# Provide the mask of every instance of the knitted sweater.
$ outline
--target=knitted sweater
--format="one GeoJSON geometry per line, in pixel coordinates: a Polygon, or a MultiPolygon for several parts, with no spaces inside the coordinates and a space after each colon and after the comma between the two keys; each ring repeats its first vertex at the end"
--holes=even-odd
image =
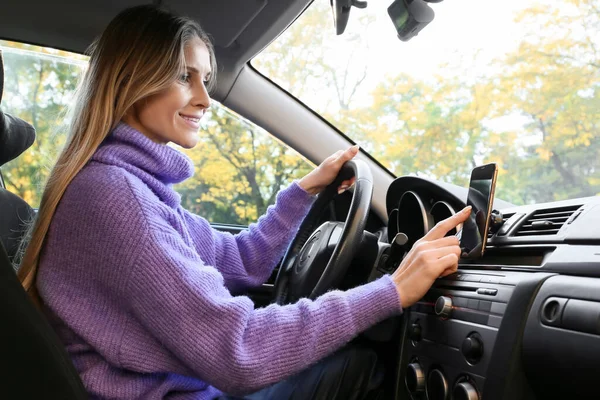
{"type": "Polygon", "coordinates": [[[401,311],[397,292],[389,275],[348,291],[331,291],[314,301],[303,299],[292,305],[272,305],[257,309],[248,297],[235,294],[265,282],[284,253],[313,201],[312,197],[295,182],[278,194],[275,205],[246,231],[235,236],[212,229],[206,220],[183,209],[172,185],[193,176],[193,164],[187,156],[173,148],[155,143],[130,126],[120,123],[67,188],[52,221],[41,256],[37,284],[49,318],[65,345],[92,398],[131,399],[212,399],[221,393],[244,394],[274,383],[300,371],[339,348],[368,327],[401,311]]]}

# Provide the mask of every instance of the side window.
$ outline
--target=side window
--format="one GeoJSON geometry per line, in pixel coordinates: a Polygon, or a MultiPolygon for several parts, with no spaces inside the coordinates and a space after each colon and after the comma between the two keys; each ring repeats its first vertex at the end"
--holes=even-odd
{"type": "MultiPolygon", "coordinates": [[[[312,169],[311,164],[297,153],[262,129],[213,100],[211,108],[204,118],[198,145],[192,150],[184,150],[195,163],[195,176],[175,188],[182,196],[182,203],[185,208],[215,223],[246,225],[255,221],[274,202],[277,192],[312,169]]],[[[5,81],[4,94],[1,107],[3,111],[26,120],[36,128],[36,140],[33,146],[21,156],[2,167],[2,172],[7,189],[19,195],[35,208],[39,206],[44,185],[50,171],[65,141],[65,113],[72,99],[79,77],[87,63],[87,57],[54,49],[0,40],[0,49],[3,53],[5,66],[5,81]]]]}
{"type": "Polygon", "coordinates": [[[195,148],[185,151],[195,163],[195,177],[175,187],[182,196],[182,203],[185,208],[215,223],[247,225],[257,220],[275,200],[276,194],[295,179],[299,179],[310,171],[313,167],[310,163],[296,152],[261,128],[218,103],[214,101],[204,118],[199,143],[195,148]]]}
{"type": "Polygon", "coordinates": [[[63,122],[66,109],[72,98],[80,75],[87,62],[87,57],[54,49],[0,40],[0,48],[3,54],[5,74],[4,91],[1,107],[4,112],[20,118],[32,124],[36,130],[36,139],[32,147],[20,156],[2,167],[2,173],[6,187],[10,191],[19,195],[35,208],[39,206],[45,182],[66,138],[63,122]]]}

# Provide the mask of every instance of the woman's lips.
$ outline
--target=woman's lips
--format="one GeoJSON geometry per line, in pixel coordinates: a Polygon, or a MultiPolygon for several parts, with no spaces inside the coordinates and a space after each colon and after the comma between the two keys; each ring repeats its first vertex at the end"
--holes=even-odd
{"type": "Polygon", "coordinates": [[[187,124],[191,127],[197,130],[200,126],[200,121],[201,117],[187,115],[183,114],[179,114],[179,115],[185,122],[187,124]]]}

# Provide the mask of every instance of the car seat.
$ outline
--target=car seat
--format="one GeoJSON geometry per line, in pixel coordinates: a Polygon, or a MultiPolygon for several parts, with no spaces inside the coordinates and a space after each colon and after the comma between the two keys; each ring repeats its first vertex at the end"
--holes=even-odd
{"type": "MultiPolygon", "coordinates": [[[[19,281],[16,274],[17,250],[26,228],[26,224],[35,216],[34,211],[24,200],[0,186],[0,361],[2,365],[2,377],[0,387],[0,398],[13,399],[84,399],[88,397],[82,382],[65,349],[48,322],[31,300],[19,281]]],[[[0,108],[0,167],[18,156],[33,144],[35,137],[35,130],[31,125],[22,120],[3,113],[0,108]]],[[[2,55],[0,51],[0,106],[2,98],[4,77],[2,55]]]]}

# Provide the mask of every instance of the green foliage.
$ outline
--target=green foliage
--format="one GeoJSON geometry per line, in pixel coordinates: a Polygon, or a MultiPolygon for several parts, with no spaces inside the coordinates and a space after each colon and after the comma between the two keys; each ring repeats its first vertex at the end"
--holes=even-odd
{"type": "Polygon", "coordinates": [[[268,133],[217,103],[213,103],[210,113],[205,116],[206,121],[200,132],[200,142],[193,150],[184,150],[194,162],[196,169],[194,178],[178,185],[177,190],[181,193],[184,207],[212,221],[248,225],[264,213],[269,205],[273,204],[277,193],[294,179],[299,179],[311,170],[312,166],[294,151],[268,134],[268,133]]]}
{"type": "Polygon", "coordinates": [[[495,112],[499,115],[518,112],[528,120],[522,135],[526,138],[538,138],[534,144],[523,146],[520,155],[517,146],[503,160],[520,175],[519,185],[523,186],[521,197],[524,202],[546,201],[600,194],[600,135],[598,123],[600,119],[600,54],[597,49],[600,24],[600,3],[596,0],[574,0],[552,7],[530,7],[516,18],[532,28],[529,34],[516,51],[498,62],[505,66],[503,75],[498,78],[499,94],[495,112]],[[540,34],[539,26],[558,33],[555,37],[540,34]]]}
{"type": "Polygon", "coordinates": [[[82,65],[71,54],[53,49],[41,49],[35,46],[0,41],[0,46],[7,47],[3,53],[5,64],[5,84],[2,105],[3,111],[27,121],[33,125],[37,133],[36,140],[31,148],[20,157],[2,167],[2,173],[8,188],[18,194],[31,204],[38,206],[47,176],[65,140],[63,124],[64,111],[73,94],[82,65]]]}
{"type": "MultiPolygon", "coordinates": [[[[560,3],[531,6],[515,18],[530,29],[517,48],[496,61],[492,72],[475,76],[466,73],[474,60],[464,61],[454,70],[448,67],[444,76],[425,81],[406,74],[387,76],[370,76],[371,61],[360,51],[360,33],[350,37],[342,50],[326,39],[332,29],[329,1],[315,2],[284,34],[253,60],[253,65],[299,98],[318,98],[318,104],[310,104],[346,134],[356,140],[397,175],[416,174],[467,186],[471,167],[494,160],[500,164],[498,196],[516,204],[546,201],[600,194],[600,135],[598,131],[600,108],[600,57],[597,33],[600,29],[600,0],[571,0],[560,3]],[[505,118],[520,118],[522,127],[500,130],[496,122],[505,118]],[[335,64],[341,53],[345,59],[335,64]]],[[[312,166],[296,153],[261,129],[215,102],[205,118],[198,146],[186,152],[194,162],[196,169],[194,178],[178,185],[184,207],[214,222],[246,224],[256,220],[275,199],[276,193],[292,181],[308,173],[312,166]]],[[[71,99],[86,58],[57,50],[1,41],[0,46],[5,49],[6,78],[3,110],[31,122],[37,130],[36,144],[22,156],[1,168],[8,187],[37,207],[50,168],[64,142],[64,112],[71,99]]],[[[374,21],[365,16],[357,21],[363,31],[371,28],[374,21]]]]}
{"type": "MultiPolygon", "coordinates": [[[[422,175],[464,186],[468,184],[470,171],[474,166],[494,161],[500,164],[497,196],[516,204],[548,201],[600,194],[600,135],[598,131],[600,71],[599,37],[600,23],[600,0],[571,0],[562,3],[533,5],[514,17],[516,21],[528,27],[527,34],[512,52],[495,61],[485,74],[474,75],[476,60],[463,59],[458,66],[441,65],[444,74],[427,81],[403,74],[380,77],[371,76],[375,63],[368,64],[367,69],[350,53],[333,62],[325,56],[336,52],[335,45],[322,34],[324,23],[331,30],[329,2],[315,2],[295,24],[253,62],[258,69],[313,107],[370,152],[396,175],[422,175]],[[508,119],[523,121],[520,128],[500,129],[498,121],[508,119]],[[363,93],[360,102],[348,94],[363,93]],[[318,97],[309,92],[310,88],[321,91],[318,97]],[[322,98],[337,98],[337,102],[326,101],[322,98]],[[310,41],[302,33],[309,29],[310,41]],[[300,59],[303,68],[296,68],[300,59]]],[[[372,21],[363,18],[360,22],[366,30],[372,21]]]]}
{"type": "MultiPolygon", "coordinates": [[[[295,152],[260,128],[228,110],[214,101],[211,111],[206,115],[198,146],[192,150],[184,150],[194,162],[196,169],[195,177],[175,187],[182,196],[182,205],[188,209],[214,222],[246,225],[256,220],[275,199],[277,192],[312,169],[312,165],[295,152]]],[[[37,132],[35,144],[21,156],[1,168],[8,189],[18,194],[35,207],[39,205],[44,185],[66,137],[64,123],[65,114],[86,58],[55,50],[16,43],[0,42],[5,49],[6,81],[2,109],[6,112],[19,117],[33,124],[37,132]]]]}

